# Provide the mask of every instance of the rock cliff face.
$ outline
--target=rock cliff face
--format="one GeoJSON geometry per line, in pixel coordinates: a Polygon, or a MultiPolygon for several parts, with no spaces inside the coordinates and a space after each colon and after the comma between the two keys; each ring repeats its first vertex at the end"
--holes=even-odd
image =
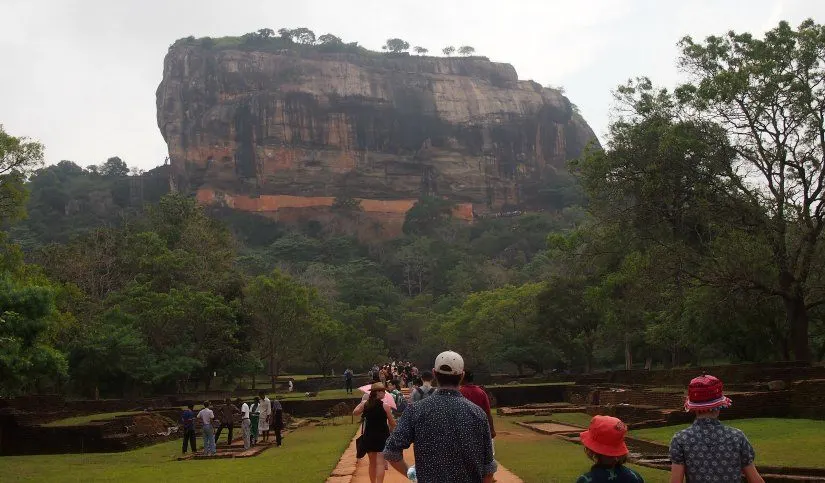
{"type": "Polygon", "coordinates": [[[361,214],[379,222],[371,224],[383,237],[398,234],[406,211],[422,196],[443,196],[456,202],[455,216],[470,220],[475,215],[517,207],[533,209],[543,206],[542,187],[570,159],[579,155],[588,143],[595,140],[593,132],[562,94],[529,81],[519,81],[512,66],[475,58],[445,58],[286,51],[270,52],[207,48],[177,43],[166,56],[163,79],[157,91],[158,124],[169,149],[171,165],[181,183],[205,203],[218,203],[283,219],[328,218],[335,210],[336,200],[360,200],[361,214]]]}

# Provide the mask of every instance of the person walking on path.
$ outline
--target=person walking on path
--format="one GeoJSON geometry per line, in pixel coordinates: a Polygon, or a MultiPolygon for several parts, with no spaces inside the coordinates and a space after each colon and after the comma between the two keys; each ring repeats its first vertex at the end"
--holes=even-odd
{"type": "Polygon", "coordinates": [[[197,451],[196,446],[195,423],[196,415],[194,411],[194,404],[190,403],[181,415],[181,422],[183,426],[184,433],[183,434],[183,442],[182,453],[186,455],[188,443],[191,443],[191,449],[194,454],[197,451]]]}
{"type": "Polygon", "coordinates": [[[352,394],[353,392],[353,371],[349,368],[347,368],[344,373],[346,394],[352,394]]]}
{"type": "Polygon", "coordinates": [[[464,373],[464,362],[460,354],[447,350],[437,356],[433,370],[439,387],[432,395],[408,407],[395,430],[388,439],[384,451],[384,458],[403,475],[407,475],[409,468],[403,457],[403,450],[414,444],[415,470],[419,481],[427,482],[442,481],[474,483],[491,483],[498,466],[493,457],[492,441],[487,417],[479,407],[463,397],[458,387],[464,373]]]}
{"type": "Polygon", "coordinates": [[[435,389],[431,384],[433,377],[432,373],[428,371],[424,371],[420,377],[421,381],[421,385],[413,390],[411,393],[411,398],[413,403],[420,401],[425,398],[431,395],[435,390],[435,389]]]}
{"type": "Polygon", "coordinates": [[[256,396],[250,409],[251,444],[253,445],[257,443],[258,437],[259,424],[260,416],[260,400],[258,396],[256,396]]]}
{"type": "Polygon", "coordinates": [[[722,424],[719,420],[720,410],[730,407],[733,402],[723,394],[723,383],[714,376],[705,375],[692,379],[688,388],[688,395],[685,405],[685,411],[695,412],[696,418],[691,426],[675,434],[670,443],[671,475],[671,483],[682,483],[685,479],[689,483],[722,482],[739,482],[743,473],[748,483],[765,483],[754,465],[755,451],[745,435],[742,431],[722,424]]]}
{"type": "Polygon", "coordinates": [[[404,411],[406,406],[406,402],[402,393],[400,390],[400,382],[398,379],[394,379],[389,382],[388,392],[392,397],[396,407],[392,411],[394,417],[398,419],[404,411]]]}
{"type": "Polygon", "coordinates": [[[215,435],[216,444],[219,441],[222,430],[226,427],[228,432],[227,437],[227,445],[231,445],[233,438],[234,415],[240,412],[238,409],[232,402],[230,398],[226,398],[224,404],[219,409],[220,423],[215,435]]]}
{"type": "Polygon", "coordinates": [[[579,434],[586,454],[594,463],[590,471],[577,478],[576,483],[644,483],[644,479],[635,471],[624,466],[627,460],[628,450],[624,440],[627,429],[626,425],[619,419],[614,417],[597,415],[592,418],[588,430],[579,434]]]}
{"type": "Polygon", "coordinates": [[[244,446],[245,449],[249,449],[251,445],[251,433],[250,410],[250,406],[245,401],[241,407],[241,424],[244,446]]]}
{"type": "Polygon", "coordinates": [[[213,411],[209,408],[210,402],[208,401],[204,401],[204,408],[199,412],[197,416],[203,423],[202,429],[203,433],[203,437],[204,455],[211,456],[216,454],[215,434],[214,433],[213,422],[215,418],[213,411]]]}
{"type": "Polygon", "coordinates": [[[258,395],[261,400],[259,408],[260,413],[259,424],[259,431],[262,435],[262,442],[266,443],[268,438],[272,410],[271,409],[271,401],[262,390],[258,395]]]}
{"type": "Polygon", "coordinates": [[[273,427],[276,445],[280,447],[282,443],[283,417],[283,409],[281,403],[276,399],[272,399],[272,427],[273,427]]]}
{"type": "Polygon", "coordinates": [[[368,398],[360,402],[353,411],[354,416],[362,415],[364,449],[369,459],[369,474],[371,483],[383,483],[386,468],[383,453],[386,441],[392,431],[396,426],[396,422],[392,415],[390,406],[382,401],[387,391],[382,383],[375,383],[371,386],[368,398]]]}
{"type": "Polygon", "coordinates": [[[489,398],[485,390],[481,387],[474,384],[474,377],[472,371],[466,371],[460,389],[463,396],[481,408],[485,413],[489,424],[491,436],[494,440],[496,436],[489,398]]]}

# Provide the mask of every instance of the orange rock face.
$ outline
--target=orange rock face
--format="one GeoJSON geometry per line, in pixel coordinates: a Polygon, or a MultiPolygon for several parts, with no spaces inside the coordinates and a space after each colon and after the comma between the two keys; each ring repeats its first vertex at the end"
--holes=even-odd
{"type": "Polygon", "coordinates": [[[589,127],[573,110],[569,101],[559,92],[528,81],[519,81],[513,67],[476,58],[471,59],[311,53],[285,50],[274,52],[205,48],[196,41],[178,41],[166,55],[163,79],[157,91],[158,123],[169,148],[171,164],[181,186],[196,192],[198,200],[286,220],[318,219],[335,223],[333,204],[336,198],[359,199],[361,217],[386,228],[380,236],[396,236],[406,213],[421,196],[443,197],[456,202],[453,212],[457,219],[472,221],[475,214],[542,206],[542,186],[595,139],[589,127]]]}

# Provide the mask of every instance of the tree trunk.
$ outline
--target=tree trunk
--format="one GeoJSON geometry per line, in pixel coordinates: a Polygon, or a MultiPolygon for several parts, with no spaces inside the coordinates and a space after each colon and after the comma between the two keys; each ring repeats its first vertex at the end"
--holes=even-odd
{"type": "Polygon", "coordinates": [[[251,389],[256,389],[256,375],[254,372],[251,377],[251,389]]]}
{"type": "Polygon", "coordinates": [[[269,369],[269,373],[271,385],[271,388],[274,392],[275,386],[275,381],[276,377],[274,367],[275,369],[275,361],[274,352],[270,354],[269,369]]]}
{"type": "Polygon", "coordinates": [[[800,293],[793,297],[784,299],[786,311],[786,317],[791,333],[791,341],[793,348],[793,359],[799,361],[810,362],[809,320],[807,311],[804,300],[800,293]]]}
{"type": "Polygon", "coordinates": [[[625,362],[625,370],[631,370],[633,362],[632,359],[632,354],[630,340],[630,336],[629,332],[625,332],[624,342],[625,362]]]}

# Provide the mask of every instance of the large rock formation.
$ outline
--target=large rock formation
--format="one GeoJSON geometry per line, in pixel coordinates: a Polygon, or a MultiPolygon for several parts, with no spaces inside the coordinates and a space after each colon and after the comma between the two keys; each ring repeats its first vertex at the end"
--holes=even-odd
{"type": "Polygon", "coordinates": [[[462,218],[514,208],[535,209],[545,205],[541,187],[596,137],[563,94],[530,81],[519,81],[513,67],[479,58],[445,58],[398,56],[376,53],[322,53],[313,49],[265,51],[219,49],[192,42],[176,42],[166,55],[163,79],[157,91],[158,123],[169,148],[170,161],[181,182],[204,203],[216,203],[287,219],[330,217],[336,206],[350,206],[360,200],[361,214],[374,219],[384,236],[398,234],[406,211],[422,196],[443,196],[456,202],[455,215],[462,218]]]}

